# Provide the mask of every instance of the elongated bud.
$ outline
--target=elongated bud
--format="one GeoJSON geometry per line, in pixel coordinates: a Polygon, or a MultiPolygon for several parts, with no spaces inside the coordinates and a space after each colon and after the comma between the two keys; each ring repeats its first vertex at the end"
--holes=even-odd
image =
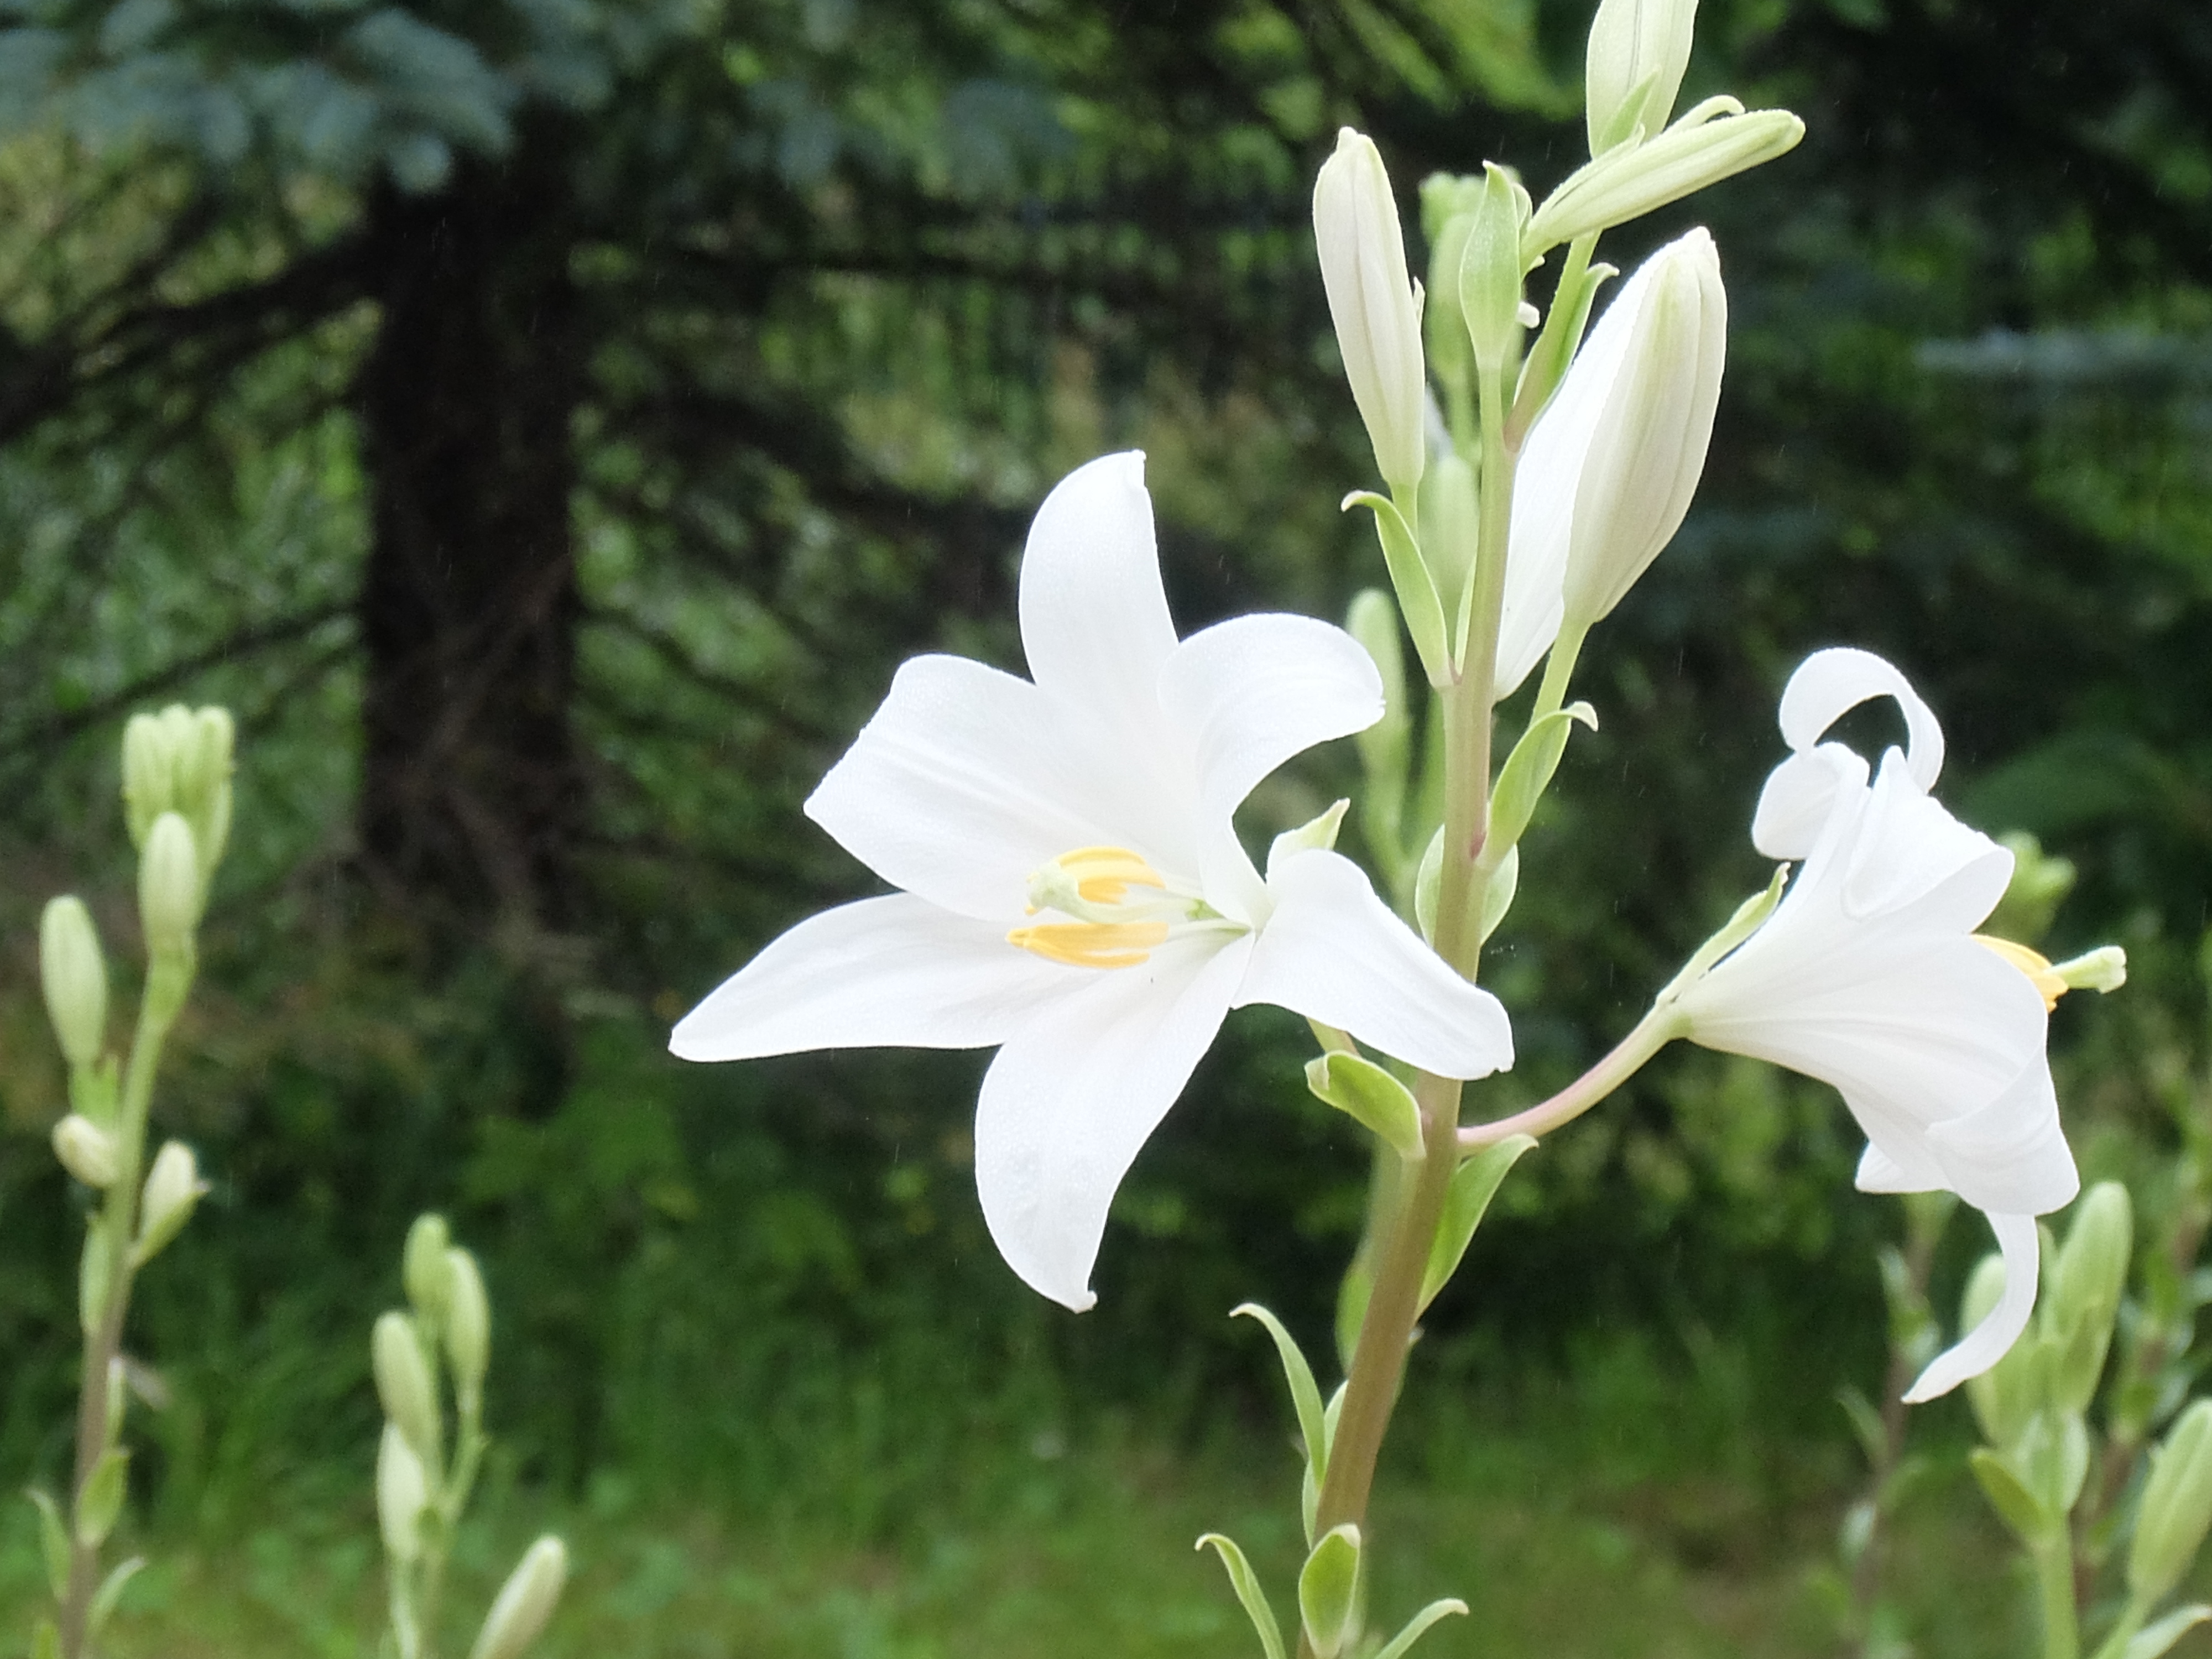
{"type": "Polygon", "coordinates": [[[2146,1602],[2154,1602],[2174,1589],[2189,1568],[2212,1524],[2212,1401],[2198,1399],[2184,1412],[2152,1455],[2151,1468],[2141,1503],[2127,1569],[2129,1588],[2146,1602]]]}
{"type": "Polygon", "coordinates": [[[72,1067],[95,1065],[105,1048],[108,981],[97,933],[85,905],[72,895],[50,900],[41,917],[40,961],[42,987],[49,1015],[59,1044],[72,1067]]]}
{"type": "Polygon", "coordinates": [[[450,1290],[450,1232],[443,1217],[434,1212],[425,1212],[412,1224],[404,1245],[403,1255],[403,1283],[410,1303],[431,1330],[441,1328],[450,1290]]]}
{"type": "Polygon", "coordinates": [[[1485,189],[1469,228],[1459,272],[1460,301],[1476,364],[1486,374],[1494,374],[1516,352],[1522,327],[1522,280],[1521,201],[1510,175],[1494,163],[1486,163],[1485,189]]]}
{"type": "Polygon", "coordinates": [[[185,818],[172,810],[157,817],[148,832],[141,854],[139,884],[140,911],[149,953],[153,957],[176,957],[189,953],[199,917],[202,890],[199,866],[193,834],[185,818]]]}
{"type": "Polygon", "coordinates": [[[204,885],[211,878],[225,850],[231,822],[235,723],[227,708],[208,706],[190,714],[188,729],[180,732],[177,763],[179,806],[193,827],[204,885]]]}
{"type": "Polygon", "coordinates": [[[70,1113],[56,1123],[51,1136],[57,1158],[71,1176],[90,1188],[103,1190],[113,1184],[118,1176],[120,1164],[119,1152],[114,1136],[81,1115],[70,1113]]]}
{"type": "Polygon", "coordinates": [[[422,1552],[421,1519],[428,1501],[428,1489],[424,1467],[396,1425],[387,1421],[380,1440],[376,1472],[376,1495],[379,1519],[386,1553],[395,1562],[406,1563],[417,1559],[422,1552]]]}
{"type": "Polygon", "coordinates": [[[1645,136],[1660,132],[1671,115],[1691,52],[1697,0],[1602,0],[1592,25],[1586,58],[1587,126],[1593,157],[1634,137],[1638,127],[1645,136]]]}
{"type": "Polygon", "coordinates": [[[126,823],[134,847],[143,849],[153,823],[162,813],[174,809],[176,796],[173,751],[160,716],[139,713],[126,723],[122,748],[122,787],[126,823]]]}
{"type": "Polygon", "coordinates": [[[2124,1289],[2132,1246],[2132,1209],[2126,1188],[2110,1180],[2093,1187],[2081,1200],[2057,1258],[2048,1294],[2047,1320],[2058,1340],[2051,1387],[2060,1407],[2076,1413],[2086,1411],[2096,1392],[2124,1289]]]}
{"type": "Polygon", "coordinates": [[[1479,537],[1477,482],[1474,467],[1455,452],[1447,452],[1434,458],[1420,490],[1421,547],[1449,620],[1455,625],[1455,653],[1462,602],[1468,590],[1479,537]]]}
{"type": "Polygon", "coordinates": [[[565,1583],[568,1564],[566,1547],[560,1538],[549,1534],[539,1537],[527,1550],[495,1600],[470,1655],[470,1659],[518,1659],[544,1631],[556,1607],[565,1583]]]}
{"type": "Polygon", "coordinates": [[[412,1319],[396,1311],[381,1315],[374,1327],[372,1349],[374,1374],[382,1408],[388,1419],[399,1429],[425,1468],[439,1462],[441,1431],[434,1382],[412,1319]]]}
{"type": "Polygon", "coordinates": [[[1601,320],[1538,429],[1560,420],[1554,439],[1583,439],[1568,454],[1532,456],[1525,475],[1533,487],[1537,467],[1567,462],[1578,446],[1562,597],[1565,623],[1586,627],[1608,614],[1671,538],[1687,511],[1705,463],[1720,390],[1726,351],[1727,308],[1717,251],[1709,234],[1699,228],[1659,251],[1634,275],[1601,320]]]}
{"type": "Polygon", "coordinates": [[[1703,106],[1644,145],[1619,148],[1591,161],[1565,181],[1535,212],[1526,234],[1525,257],[1533,260],[1559,243],[1629,222],[1723,179],[1785,154],[1803,137],[1803,124],[1794,113],[1778,110],[1705,116],[1703,106]]]}
{"type": "Polygon", "coordinates": [[[191,1148],[173,1139],[164,1144],[154,1160],[143,1188],[139,1238],[132,1251],[134,1264],[143,1265],[173,1241],[185,1225],[209,1187],[201,1178],[191,1148]]]}
{"type": "Polygon", "coordinates": [[[1317,176],[1313,204],[1315,230],[1324,286],[1348,380],[1370,436],[1378,470],[1395,492],[1409,493],[1417,486],[1426,459],[1425,386],[1421,339],[1421,296],[1409,276],[1395,203],[1380,154],[1368,137],[1347,127],[1340,131],[1338,147],[1317,176]]]}
{"type": "Polygon", "coordinates": [[[482,1276],[472,1254],[458,1247],[447,1252],[449,1294],[445,1316],[446,1346],[451,1362],[457,1391],[464,1401],[472,1404],[478,1398],[488,1366],[490,1334],[490,1309],[482,1276]]]}
{"type": "Polygon", "coordinates": [[[1421,188],[1423,228],[1431,252],[1423,319],[1428,367],[1439,381],[1448,386],[1467,375],[1473,364],[1471,348],[1459,299],[1459,276],[1468,235],[1486,183],[1484,175],[1458,176],[1439,173],[1425,180],[1421,188]]]}

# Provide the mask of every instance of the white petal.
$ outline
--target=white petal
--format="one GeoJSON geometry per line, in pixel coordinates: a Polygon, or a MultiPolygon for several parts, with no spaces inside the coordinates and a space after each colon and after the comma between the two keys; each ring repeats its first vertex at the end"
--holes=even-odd
{"type": "Polygon", "coordinates": [[[2033,1215],[2051,1212],[2072,1201],[2081,1188],[2078,1170],[2064,1136],[2047,1060],[2039,1046],[2011,1085],[1976,1111],[1936,1121],[1927,1133],[1929,1150],[1946,1169],[1946,1184],[1978,1207],[2033,1215]]]}
{"type": "Polygon", "coordinates": [[[1794,672],[1780,701],[1779,725],[1784,738],[1795,750],[1810,750],[1844,713],[1870,699],[1886,695],[1897,700],[1908,731],[1907,765],[1912,778],[1923,792],[1933,787],[1944,760],[1944,738],[1939,721],[1899,670],[1876,654],[1852,647],[1833,647],[1814,652],[1794,672]]]}
{"type": "Polygon", "coordinates": [[[1868,799],[1866,811],[1842,871],[1841,898],[1845,914],[1857,920],[1911,908],[1922,927],[1965,933],[1985,919],[2002,897],[2011,878],[2014,861],[2011,852],[1960,822],[1907,775],[1909,763],[1893,749],[1887,751],[1868,799]]]}
{"type": "Polygon", "coordinates": [[[1158,726],[1156,678],[1177,641],[1161,582],[1151,501],[1143,483],[1143,454],[1128,452],[1098,458],[1066,476],[1047,497],[1032,524],[1020,571],[1018,611],[1024,649],[1033,680],[1052,696],[1113,718],[1126,718],[1146,733],[1158,726]]]}
{"type": "Polygon", "coordinates": [[[1985,1372],[2002,1358],[2026,1328],[2033,1312],[2039,1267],[2039,1241],[2033,1217],[1991,1212],[1987,1218],[1998,1241],[2004,1264],[2005,1281],[2000,1302],[1972,1333],[1931,1363],[1902,1397],[1906,1403],[1917,1404],[1938,1397],[1971,1378],[1985,1372]]]}
{"type": "Polygon", "coordinates": [[[863,900],[812,916],[775,939],[742,970],[718,988],[675,1027],[669,1047],[679,1059],[726,1060],[823,1048],[884,1046],[955,1048],[998,1044],[1039,1004],[1068,992],[1067,972],[1006,942],[1003,928],[948,912],[907,894],[863,900]]]}
{"type": "Polygon", "coordinates": [[[1865,788],[1869,775],[1865,762],[1841,744],[1824,744],[1812,750],[1794,753],[1772,769],[1764,785],[1754,813],[1751,837],[1757,850],[1768,858],[1782,860],[1802,860],[1810,855],[1841,794],[1865,788]]]}
{"type": "Polygon", "coordinates": [[[1089,1282],[1113,1195],[1140,1147],[1175,1101],[1219,1029],[1251,947],[1250,937],[1216,934],[1171,943],[1140,966],[1109,970],[1066,969],[1092,981],[1042,1008],[1008,1039],[984,1078],[975,1122],[975,1173],[983,1212],[995,1243],[1015,1273],[1040,1292],[1079,1312],[1096,1301],[1089,1282]]]}
{"type": "Polygon", "coordinates": [[[1512,1066],[1510,1020],[1495,997],[1465,981],[1380,901],[1359,868],[1336,853],[1316,850],[1297,854],[1271,873],[1269,886],[1276,908],[1260,937],[1234,1006],[1271,1003],[1347,1031],[1392,1055],[1442,1076],[1474,1079],[1512,1066]]]}
{"type": "Polygon", "coordinates": [[[1053,709],[1035,685],[964,659],[935,654],[911,659],[899,669],[884,702],[805,805],[807,814],[884,879],[939,905],[981,919],[1006,921],[1022,914],[1029,872],[1068,850],[1108,838],[1084,808],[1084,793],[1065,774],[1069,757],[1053,709]]]}
{"type": "Polygon", "coordinates": [[[1881,1146],[1870,1139],[1863,1155],[1854,1183],[1863,1192],[1882,1194],[1906,1194],[1948,1188],[1940,1168],[1923,1155],[1903,1162],[1884,1151],[1881,1146]]]}

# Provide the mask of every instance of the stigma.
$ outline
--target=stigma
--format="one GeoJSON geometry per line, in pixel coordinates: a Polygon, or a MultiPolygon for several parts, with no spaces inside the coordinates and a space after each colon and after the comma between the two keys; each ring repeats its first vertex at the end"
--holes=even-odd
{"type": "Polygon", "coordinates": [[[1118,969],[1143,964],[1180,924],[1216,915],[1200,898],[1179,892],[1140,855],[1127,848],[1100,846],[1076,848],[1033,872],[1027,880],[1027,912],[1033,916],[1049,911],[1066,919],[1014,928],[1006,936],[1010,944],[1067,967],[1118,969]]]}

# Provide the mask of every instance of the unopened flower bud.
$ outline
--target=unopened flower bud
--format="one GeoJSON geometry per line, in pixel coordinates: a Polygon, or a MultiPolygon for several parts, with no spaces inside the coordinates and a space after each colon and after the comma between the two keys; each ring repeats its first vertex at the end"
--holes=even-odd
{"type": "Polygon", "coordinates": [[[165,1142],[154,1161],[143,1187],[139,1238],[132,1252],[135,1265],[143,1265],[173,1241],[185,1225],[208,1188],[200,1176],[191,1148],[174,1139],[165,1142]]]}
{"type": "Polygon", "coordinates": [[[450,1290],[450,1233],[444,1218],[434,1212],[426,1212],[416,1218],[410,1227],[403,1251],[403,1282],[407,1296],[418,1314],[434,1330],[441,1324],[450,1290]]]}
{"type": "MultiPolygon", "coordinates": [[[[1989,1444],[2002,1451],[2016,1443],[2041,1405],[2039,1376],[2041,1343],[2032,1328],[1992,1368],[1967,1379],[1965,1385],[1974,1414],[1989,1444]]],[[[1968,1279],[1960,1314],[1960,1331],[1977,1329],[2001,1299],[2007,1273],[2001,1255],[1993,1253],[1984,1257],[1968,1279]]]]}
{"type": "Polygon", "coordinates": [[[1420,490],[1421,550],[1448,617],[1453,626],[1455,653],[1462,604],[1468,592],[1479,537],[1477,483],[1474,468],[1458,453],[1448,451],[1434,459],[1420,490]]]}
{"type": "Polygon", "coordinates": [[[2150,1470],[2141,1503],[2126,1572],[2130,1589],[2145,1603],[2154,1603],[2179,1584],[2212,1525],[2212,1401],[2199,1399],[2179,1416],[2161,1444],[2153,1452],[2150,1470]]]}
{"type": "Polygon", "coordinates": [[[200,914],[202,896],[201,872],[193,834],[185,818],[172,810],[159,815],[148,832],[141,854],[139,886],[141,918],[150,956],[179,956],[189,951],[200,914]]]}
{"type": "Polygon", "coordinates": [[[1459,270],[1460,302],[1476,365],[1486,374],[1495,373],[1516,353],[1522,326],[1522,204],[1511,175],[1494,163],[1486,163],[1485,190],[1470,224],[1459,270]]]}
{"type": "Polygon", "coordinates": [[[531,1545],[495,1600],[470,1655],[470,1659],[519,1659],[549,1623],[564,1585],[568,1565],[566,1547],[560,1539],[548,1534],[531,1545]]]}
{"type": "Polygon", "coordinates": [[[1727,307],[1717,251],[1709,233],[1699,228],[1659,251],[1632,276],[1601,319],[1536,432],[1559,422],[1540,457],[1530,453],[1524,473],[1533,487],[1559,440],[1582,451],[1571,484],[1572,504],[1562,599],[1565,625],[1585,627],[1607,616],[1665,546],[1682,522],[1702,472],[1719,396],[1726,350],[1727,307]]]}
{"type": "Polygon", "coordinates": [[[387,1553],[395,1562],[408,1563],[418,1558],[422,1551],[421,1520],[429,1495],[424,1467],[395,1424],[387,1422],[380,1439],[376,1473],[376,1498],[380,1528],[387,1553]]]}
{"type": "Polygon", "coordinates": [[[1441,384],[1449,386],[1467,375],[1472,366],[1471,347],[1459,301],[1459,275],[1468,234],[1485,187],[1486,175],[1459,176],[1438,173],[1424,181],[1421,189],[1423,227],[1431,253],[1423,319],[1427,366],[1441,384]]]}
{"type": "Polygon", "coordinates": [[[59,1043],[72,1067],[95,1065],[105,1048],[108,981],[97,933],[85,905],[72,895],[50,900],[42,915],[40,943],[42,986],[48,1012],[59,1043]]]}
{"type": "Polygon", "coordinates": [[[1787,153],[1803,137],[1803,122],[1788,111],[1770,110],[1700,118],[1695,111],[1643,145],[1617,149],[1586,164],[1561,185],[1535,213],[1526,232],[1525,256],[1532,260],[1559,244],[1632,220],[1736,173],[1787,153]]]}
{"type": "Polygon", "coordinates": [[[1632,137],[1638,125],[1647,136],[1662,131],[1670,117],[1691,53],[1697,0],[1601,0],[1590,31],[1586,61],[1587,124],[1593,157],[1632,137]]]}
{"type": "Polygon", "coordinates": [[[1395,492],[1411,492],[1418,483],[1426,459],[1425,384],[1421,339],[1421,297],[1409,276],[1400,223],[1387,173],[1373,141],[1348,127],[1340,132],[1338,146],[1316,178],[1313,204],[1315,230],[1324,286],[1346,371],[1382,475],[1395,492]]]}
{"type": "Polygon", "coordinates": [[[490,1334],[490,1311],[483,1278],[472,1254],[457,1247],[447,1252],[449,1291],[444,1322],[447,1349],[451,1361],[457,1391],[465,1401],[478,1397],[488,1366],[490,1334]]]}
{"type": "Polygon", "coordinates": [[[52,1133],[52,1146],[60,1163],[70,1175],[88,1187],[103,1190],[115,1183],[120,1170],[119,1152],[114,1136],[81,1115],[71,1112],[56,1123],[52,1133]]]}
{"type": "Polygon", "coordinates": [[[373,1368],[380,1400],[386,1418],[398,1427],[424,1466],[434,1467],[440,1460],[441,1426],[434,1381],[412,1319],[394,1310],[380,1316],[374,1327],[372,1347],[373,1368]]]}
{"type": "Polygon", "coordinates": [[[161,716],[139,713],[126,723],[122,748],[122,789],[127,825],[134,847],[143,848],[154,822],[164,812],[175,809],[176,796],[173,749],[161,716]]]}
{"type": "Polygon", "coordinates": [[[2064,1243],[2057,1254],[2045,1316],[2059,1340],[2051,1384],[2056,1400],[2067,1411],[2086,1412],[2100,1379],[2125,1284],[2132,1245],[2132,1209],[2126,1188],[2109,1180],[2093,1187],[2078,1203],[2064,1243]]]}

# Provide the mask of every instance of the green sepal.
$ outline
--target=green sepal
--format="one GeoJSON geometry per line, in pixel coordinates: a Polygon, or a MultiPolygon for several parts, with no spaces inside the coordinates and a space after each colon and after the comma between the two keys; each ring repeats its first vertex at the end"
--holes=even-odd
{"type": "Polygon", "coordinates": [[[1593,707],[1585,702],[1578,702],[1535,720],[1516,743],[1500,773],[1491,804],[1488,833],[1483,848],[1483,860],[1493,870],[1517,843],[1559,763],[1572,726],[1578,722],[1595,731],[1599,724],[1593,707]]]}
{"type": "Polygon", "coordinates": [[[1977,1448],[1969,1454],[1969,1465],[1990,1503],[2017,1537],[2033,1547],[2050,1539],[2062,1524],[2061,1518],[2051,1514],[2003,1456],[1986,1448],[1977,1448]]]}
{"type": "Polygon", "coordinates": [[[1364,505],[1372,511],[1388,569],[1408,631],[1430,684],[1441,688],[1452,683],[1446,629],[1440,598],[1413,532],[1397,505],[1385,495],[1364,489],[1348,494],[1340,503],[1340,511],[1364,505]]]}
{"type": "Polygon", "coordinates": [[[1419,1306],[1425,1309],[1455,1272],[1478,1227],[1506,1175],[1521,1157],[1537,1145],[1534,1138],[1522,1133],[1504,1138],[1464,1161],[1453,1175],[1424,1278],[1419,1306]]]}
{"type": "Polygon", "coordinates": [[[1328,1449],[1322,1401],[1311,1369],[1296,1340],[1273,1313],[1258,1304],[1246,1303],[1231,1310],[1231,1317],[1251,1317],[1262,1324],[1272,1338],[1278,1352],[1300,1428],[1309,1468],[1325,1472],[1328,1449]]]}
{"type": "Polygon", "coordinates": [[[1391,1641],[1374,1656],[1374,1659],[1401,1659],[1431,1626],[1449,1616],[1466,1616],[1469,1610],[1466,1603],[1455,1598],[1444,1598],[1431,1603],[1415,1614],[1391,1641]]]}
{"type": "Polygon", "coordinates": [[[2191,1604],[2179,1607],[2133,1637],[2124,1650],[2122,1659],[2160,1659],[2188,1631],[2212,1619],[2212,1606],[2191,1604]]]}
{"type": "Polygon", "coordinates": [[[126,1492],[130,1452],[112,1447],[101,1455],[79,1490],[73,1510],[74,1531],[76,1540],[86,1547],[96,1549],[105,1541],[119,1516],[126,1492]]]}
{"type": "Polygon", "coordinates": [[[1221,1560],[1235,1592],[1259,1637],[1267,1659],[1285,1659],[1285,1650],[1279,1624],[1254,1571],[1240,1547],[1227,1535],[1211,1532],[1197,1540],[1194,1548],[1213,1547],[1221,1560]]]}
{"type": "Polygon", "coordinates": [[[96,1637],[113,1613],[127,1585],[147,1564],[143,1557],[134,1556],[118,1564],[108,1572],[96,1590],[88,1607],[87,1629],[88,1637],[96,1637]]]}
{"type": "Polygon", "coordinates": [[[1310,1091],[1319,1099],[1358,1121],[1408,1161],[1418,1160],[1425,1155],[1419,1107],[1410,1091],[1386,1069],[1357,1054],[1332,1050],[1307,1063],[1304,1074],[1310,1091]]]}
{"type": "Polygon", "coordinates": [[[58,1627],[51,1618],[41,1618],[35,1626],[29,1649],[30,1659],[61,1659],[61,1644],[58,1627]]]}
{"type": "Polygon", "coordinates": [[[73,1548],[56,1499],[40,1488],[27,1488],[25,1495],[40,1513],[42,1551],[51,1592],[58,1603],[66,1599],[73,1548]]]}
{"type": "Polygon", "coordinates": [[[1354,1634],[1358,1614],[1361,1550],[1360,1532],[1356,1525],[1347,1522],[1331,1529],[1315,1544],[1300,1573],[1297,1593],[1303,1630],[1317,1659],[1334,1659],[1354,1634]]]}

